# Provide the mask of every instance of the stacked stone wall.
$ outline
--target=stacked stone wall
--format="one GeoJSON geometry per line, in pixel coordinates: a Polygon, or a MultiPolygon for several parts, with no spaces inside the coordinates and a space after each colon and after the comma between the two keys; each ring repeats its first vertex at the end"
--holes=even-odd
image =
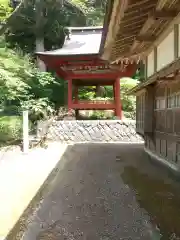
{"type": "Polygon", "coordinates": [[[76,142],[74,143],[83,142],[142,142],[143,140],[136,132],[135,127],[136,129],[136,122],[134,121],[107,120],[94,120],[78,121],[75,120],[71,121],[55,121],[49,124],[49,122],[38,122],[38,136],[41,137],[48,130],[47,138],[50,140],[59,141],[63,143],[67,143],[76,142]]]}

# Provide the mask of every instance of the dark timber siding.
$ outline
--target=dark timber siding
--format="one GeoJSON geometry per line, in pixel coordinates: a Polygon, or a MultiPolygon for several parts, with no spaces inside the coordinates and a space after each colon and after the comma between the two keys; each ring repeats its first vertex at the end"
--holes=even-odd
{"type": "Polygon", "coordinates": [[[158,155],[166,159],[171,163],[180,164],[180,82],[176,81],[169,81],[168,82],[160,83],[153,86],[148,86],[145,90],[138,93],[137,96],[137,132],[144,135],[146,148],[147,148],[154,152],[158,155]]]}

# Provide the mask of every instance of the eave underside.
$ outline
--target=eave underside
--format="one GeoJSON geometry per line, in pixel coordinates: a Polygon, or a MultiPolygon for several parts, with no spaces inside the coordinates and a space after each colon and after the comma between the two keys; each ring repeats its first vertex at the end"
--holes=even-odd
{"type": "Polygon", "coordinates": [[[109,62],[120,61],[126,59],[135,60],[139,60],[139,58],[143,58],[146,51],[163,31],[169,23],[174,18],[178,15],[179,11],[179,0],[132,0],[134,1],[126,0],[122,0],[120,4],[117,4],[118,0],[116,0],[116,9],[113,9],[110,22],[103,55],[102,54],[102,58],[111,61],[109,62]]]}
{"type": "Polygon", "coordinates": [[[123,77],[125,76],[129,77],[135,74],[136,70],[138,66],[135,64],[124,65],[122,69],[120,65],[114,64],[116,65],[110,65],[108,61],[103,61],[105,60],[100,59],[98,55],[86,56],[88,55],[80,55],[75,58],[71,56],[56,56],[41,54],[37,55],[47,66],[50,69],[54,70],[60,76],[65,79],[71,78],[72,79],[81,79],[81,84],[84,78],[94,83],[99,81],[99,83],[103,83],[102,79],[103,80],[107,80],[108,86],[110,80],[113,80],[119,77],[123,77]]]}

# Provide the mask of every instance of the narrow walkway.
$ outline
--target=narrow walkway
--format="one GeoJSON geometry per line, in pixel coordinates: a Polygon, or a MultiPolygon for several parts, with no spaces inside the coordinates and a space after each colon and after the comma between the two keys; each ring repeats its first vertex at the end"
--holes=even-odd
{"type": "Polygon", "coordinates": [[[169,173],[158,166],[153,165],[144,152],[141,144],[130,145],[118,144],[87,144],[81,145],[75,144],[68,154],[69,157],[62,170],[58,172],[56,176],[47,189],[40,206],[36,210],[29,218],[29,224],[22,238],[22,240],[80,240],[109,240],[130,239],[134,240],[139,239],[147,240],[154,239],[170,239],[174,237],[180,236],[179,221],[180,223],[180,203],[179,184],[174,180],[169,177],[169,173]]]}

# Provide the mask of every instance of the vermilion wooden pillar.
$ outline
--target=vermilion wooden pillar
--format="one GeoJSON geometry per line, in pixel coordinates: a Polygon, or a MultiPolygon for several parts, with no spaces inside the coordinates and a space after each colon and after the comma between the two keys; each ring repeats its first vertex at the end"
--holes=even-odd
{"type": "Polygon", "coordinates": [[[115,116],[116,116],[120,119],[122,119],[122,111],[121,106],[120,91],[120,81],[118,77],[115,81],[113,88],[114,90],[115,95],[114,98],[116,107],[115,112],[115,116]]]}
{"type": "Polygon", "coordinates": [[[72,79],[70,79],[72,78],[68,79],[68,110],[70,114],[72,107],[72,79]]]}

